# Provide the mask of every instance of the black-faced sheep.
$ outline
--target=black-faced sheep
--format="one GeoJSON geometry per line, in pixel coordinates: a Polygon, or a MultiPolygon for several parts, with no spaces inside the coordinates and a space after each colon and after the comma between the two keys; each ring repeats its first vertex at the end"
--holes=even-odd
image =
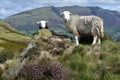
{"type": "Polygon", "coordinates": [[[64,17],[64,22],[67,29],[67,30],[75,36],[76,45],[79,45],[79,41],[78,36],[81,35],[92,35],[93,36],[93,40],[92,45],[96,44],[97,40],[99,45],[100,43],[101,45],[101,37],[102,39],[104,35],[103,24],[103,20],[97,16],[89,15],[91,16],[83,16],[73,15],[68,11],[64,11],[60,14],[64,17]]]}
{"type": "Polygon", "coordinates": [[[48,21],[42,20],[40,21],[38,21],[37,24],[39,25],[39,29],[48,29],[47,22],[48,21]]]}

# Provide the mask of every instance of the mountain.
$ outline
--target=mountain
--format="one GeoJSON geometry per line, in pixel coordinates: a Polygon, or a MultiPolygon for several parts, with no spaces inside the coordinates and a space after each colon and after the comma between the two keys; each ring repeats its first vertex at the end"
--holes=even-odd
{"type": "Polygon", "coordinates": [[[27,43],[30,39],[31,38],[23,34],[19,33],[19,31],[18,31],[7,23],[3,22],[5,21],[0,20],[0,53],[2,51],[6,51],[4,50],[9,51],[14,51],[15,53],[19,51],[19,50],[24,48],[27,44],[27,43]]]}
{"type": "Polygon", "coordinates": [[[17,14],[11,16],[3,20],[5,21],[13,26],[19,30],[30,32],[31,31],[36,30],[38,29],[38,25],[35,23],[40,20],[41,20],[45,19],[43,20],[48,20],[49,22],[48,26],[49,26],[50,29],[58,31],[62,31],[65,30],[63,31],[67,30],[65,29],[62,17],[60,15],[61,12],[65,10],[69,10],[70,11],[74,14],[83,15],[96,15],[102,18],[103,18],[104,22],[105,31],[109,34],[113,36],[115,38],[119,38],[120,40],[120,25],[119,27],[120,23],[120,12],[107,10],[105,9],[103,9],[99,7],[89,7],[73,6],[59,7],[55,7],[52,6],[48,7],[44,7],[31,10],[27,11],[17,14]]]}

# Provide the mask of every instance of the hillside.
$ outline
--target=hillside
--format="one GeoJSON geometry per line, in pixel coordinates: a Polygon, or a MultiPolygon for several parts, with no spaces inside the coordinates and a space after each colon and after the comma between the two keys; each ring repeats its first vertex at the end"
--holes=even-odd
{"type": "Polygon", "coordinates": [[[41,30],[36,34],[35,35],[32,40],[24,50],[24,51],[19,54],[18,57],[14,58],[15,59],[8,60],[3,64],[1,64],[0,68],[1,72],[0,77],[1,80],[119,80],[120,78],[120,54],[120,43],[107,40],[103,41],[101,45],[97,45],[92,46],[88,44],[79,43],[81,44],[79,46],[75,46],[75,42],[74,44],[70,39],[63,37],[65,38],[62,38],[58,36],[53,36],[49,30],[43,30],[45,29],[41,30]]]}
{"type": "Polygon", "coordinates": [[[17,52],[21,49],[23,49],[27,44],[30,39],[30,38],[26,36],[23,34],[19,33],[16,29],[12,27],[8,24],[1,20],[0,21],[0,52],[3,51],[12,51],[16,53],[17,52]]]}
{"type": "Polygon", "coordinates": [[[27,34],[33,33],[34,31],[38,29],[38,24],[37,26],[36,22],[43,19],[45,20],[48,20],[49,22],[48,27],[49,25],[49,28],[57,32],[64,31],[66,30],[64,26],[63,20],[61,16],[60,15],[61,12],[65,10],[69,10],[70,11],[74,14],[83,15],[96,15],[102,18],[103,18],[104,22],[105,32],[107,32],[107,34],[109,34],[114,38],[119,41],[120,39],[120,13],[116,11],[112,11],[100,8],[101,7],[89,7],[73,6],[60,7],[56,7],[50,6],[52,7],[44,7],[31,10],[27,11],[17,14],[11,16],[3,20],[7,22],[22,32],[26,33],[27,34]]]}

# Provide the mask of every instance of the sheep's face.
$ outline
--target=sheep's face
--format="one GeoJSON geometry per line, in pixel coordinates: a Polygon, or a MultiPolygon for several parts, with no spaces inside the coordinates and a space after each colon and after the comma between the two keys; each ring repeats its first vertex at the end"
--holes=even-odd
{"type": "Polygon", "coordinates": [[[71,13],[69,11],[65,11],[61,13],[61,14],[65,20],[66,21],[70,20],[71,16],[71,13]]]}
{"type": "Polygon", "coordinates": [[[40,25],[41,25],[42,28],[45,28],[47,23],[47,22],[43,20],[36,23],[40,25]]]}

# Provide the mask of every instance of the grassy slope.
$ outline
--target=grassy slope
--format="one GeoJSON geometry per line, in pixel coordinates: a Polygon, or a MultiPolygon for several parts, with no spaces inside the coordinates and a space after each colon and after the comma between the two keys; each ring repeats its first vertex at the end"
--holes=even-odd
{"type": "Polygon", "coordinates": [[[10,26],[10,25],[2,21],[2,20],[0,20],[0,26],[1,26],[1,28],[3,28],[3,29],[5,28],[5,29],[13,32],[19,32],[16,29],[10,26]],[[5,27],[3,28],[3,27],[5,27]]]}
{"type": "Polygon", "coordinates": [[[0,21],[0,51],[5,50],[11,50],[15,52],[18,52],[19,50],[24,48],[27,44],[26,41],[27,43],[30,39],[30,38],[20,33],[14,28],[12,27],[8,24],[2,21],[0,21]]]}
{"type": "Polygon", "coordinates": [[[12,27],[8,24],[3,22],[4,21],[0,21],[0,38],[11,40],[15,40],[13,41],[19,40],[20,41],[24,40],[28,40],[31,39],[23,34],[19,33],[16,29],[12,27]]]}
{"type": "Polygon", "coordinates": [[[102,45],[100,47],[96,46],[97,47],[91,47],[87,45],[81,45],[75,48],[72,54],[65,54],[61,57],[59,59],[62,64],[72,70],[75,75],[70,79],[73,80],[119,80],[120,78],[120,43],[113,42],[109,41],[104,41],[102,45]],[[97,53],[99,54],[96,54],[97,53]]]}

